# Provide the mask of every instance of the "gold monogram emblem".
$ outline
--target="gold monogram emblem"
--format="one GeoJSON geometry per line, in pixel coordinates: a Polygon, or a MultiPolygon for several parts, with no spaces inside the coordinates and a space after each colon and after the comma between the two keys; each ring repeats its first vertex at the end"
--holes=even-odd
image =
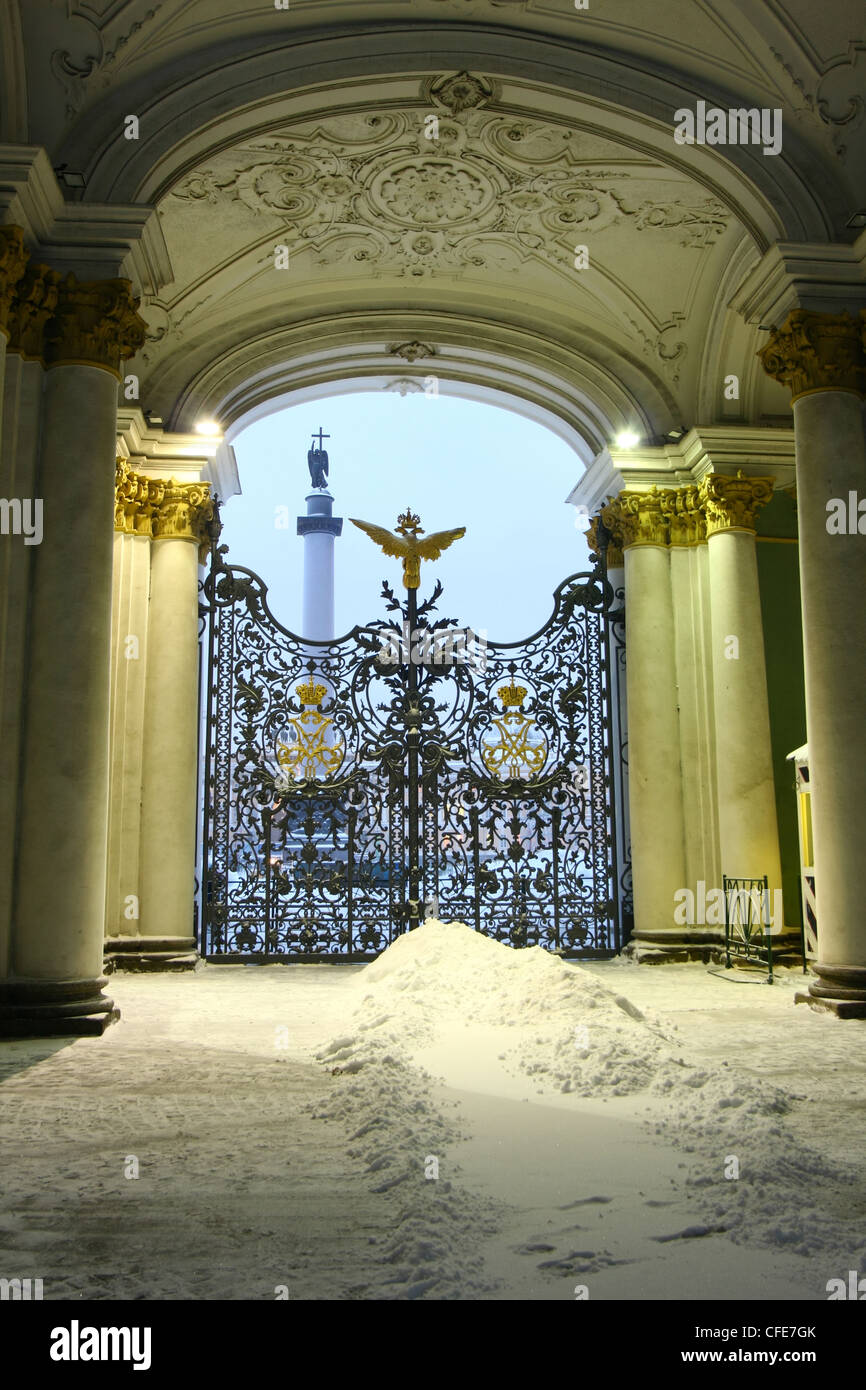
{"type": "Polygon", "coordinates": [[[296,692],[305,709],[288,720],[291,729],[290,742],[277,744],[277,762],[293,780],[319,780],[335,775],[344,760],[345,746],[341,738],[333,734],[333,720],[323,714],[318,707],[326,696],[326,687],[311,682],[297,687],[296,692]]]}
{"type": "Polygon", "coordinates": [[[503,706],[503,714],[491,722],[493,726],[488,732],[488,737],[482,740],[481,753],[483,763],[489,772],[502,780],[513,779],[527,780],[541,771],[547,758],[548,749],[546,740],[532,718],[522,711],[522,705],[528,690],[512,681],[511,685],[500,687],[497,693],[503,706]]]}

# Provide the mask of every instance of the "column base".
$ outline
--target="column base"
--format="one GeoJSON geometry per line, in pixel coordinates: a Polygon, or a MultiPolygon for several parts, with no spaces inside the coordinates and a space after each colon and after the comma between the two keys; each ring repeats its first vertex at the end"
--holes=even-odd
{"type": "MultiPolygon", "coordinates": [[[[634,932],[622,954],[640,964],[668,964],[696,961],[711,963],[725,962],[725,938],[723,928],[684,928],[666,930],[634,932]]],[[[772,937],[773,965],[802,966],[802,958],[800,932],[796,929],[787,928],[772,937]]]]}
{"type": "Polygon", "coordinates": [[[100,992],[107,979],[103,976],[88,980],[68,982],[20,980],[8,980],[0,984],[0,1037],[99,1036],[121,1016],[112,1000],[100,992]]]}
{"type": "Polygon", "coordinates": [[[814,962],[812,967],[819,980],[810,984],[808,995],[797,996],[812,1007],[825,1012],[831,1012],[841,1018],[866,1018],[866,966],[832,966],[814,962]]]}
{"type": "Polygon", "coordinates": [[[105,968],[110,971],[178,971],[194,969],[199,961],[194,937],[161,937],[139,936],[130,937],[116,936],[105,939],[105,968]]]}

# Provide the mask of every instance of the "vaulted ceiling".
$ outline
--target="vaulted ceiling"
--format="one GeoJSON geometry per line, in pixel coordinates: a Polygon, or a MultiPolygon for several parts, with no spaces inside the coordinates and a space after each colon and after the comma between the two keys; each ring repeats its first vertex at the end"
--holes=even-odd
{"type": "Polygon", "coordinates": [[[820,7],[807,0],[593,0],[585,11],[566,0],[293,0],[287,10],[203,0],[1,0],[0,22],[4,53],[3,138],[46,146],[53,161],[86,174],[85,202],[155,204],[171,269],[142,305],[151,333],[138,362],[145,404],[183,428],[206,410],[229,422],[270,396],[324,381],[363,377],[384,387],[432,373],[515,393],[567,420],[591,453],[614,426],[635,422],[646,435],[718,419],[774,420],[788,411],[784,394],[755,368],[756,337],[726,307],[736,287],[773,240],[853,240],[846,224],[862,204],[866,173],[863,90],[866,53],[860,0],[820,7]],[[674,110],[701,100],[720,105],[780,108],[784,114],[784,151],[768,157],[758,148],[679,147],[673,139],[674,110]],[[727,372],[742,376],[741,399],[726,402],[720,386],[727,372]],[[139,140],[124,139],[124,116],[139,116],[139,140]],[[288,249],[288,269],[275,265],[275,247],[288,249]],[[575,265],[576,247],[587,247],[588,267],[575,265]]]}

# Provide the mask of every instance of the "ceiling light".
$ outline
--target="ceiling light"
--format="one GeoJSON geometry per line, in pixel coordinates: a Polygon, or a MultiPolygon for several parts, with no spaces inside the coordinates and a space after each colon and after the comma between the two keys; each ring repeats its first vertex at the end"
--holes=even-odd
{"type": "Polygon", "coordinates": [[[637,446],[640,441],[640,436],[632,431],[624,431],[617,434],[615,438],[615,443],[618,448],[623,449],[631,449],[637,446]]]}
{"type": "Polygon", "coordinates": [[[860,210],[852,215],[846,225],[849,229],[860,229],[866,227],[866,210],[860,210]]]}
{"type": "Polygon", "coordinates": [[[220,436],[222,432],[219,423],[213,420],[204,419],[196,423],[195,430],[198,434],[209,437],[216,437],[220,436]]]}
{"type": "Polygon", "coordinates": [[[65,187],[72,189],[84,189],[86,186],[86,179],[84,174],[79,171],[75,171],[69,170],[67,164],[56,167],[54,171],[57,176],[59,181],[63,183],[65,187]]]}

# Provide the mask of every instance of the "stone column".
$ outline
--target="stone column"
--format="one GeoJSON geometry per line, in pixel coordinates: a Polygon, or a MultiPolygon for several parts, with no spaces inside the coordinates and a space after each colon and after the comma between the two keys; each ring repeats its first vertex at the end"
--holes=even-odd
{"type": "Polygon", "coordinates": [[[107,891],[106,896],[106,949],[111,957],[115,938],[137,937],[140,919],[139,857],[140,853],[142,765],[148,626],[148,608],[151,578],[152,525],[157,484],[137,474],[126,460],[118,459],[116,472],[112,618],[110,776],[107,891]]]}
{"type": "MultiPolygon", "coordinates": [[[[713,741],[713,695],[706,578],[706,525],[698,488],[692,485],[676,489],[672,494],[673,508],[666,514],[670,527],[670,554],[679,713],[680,755],[683,791],[686,885],[698,898],[700,881],[709,886],[718,883],[718,818],[716,802],[716,762],[713,741]]],[[[717,929],[695,921],[695,941],[703,934],[706,956],[718,935],[717,929]]]]}
{"type": "Polygon", "coordinates": [[[626,635],[629,749],[629,791],[635,926],[632,948],[639,960],[669,959],[672,945],[683,936],[674,923],[675,894],[685,886],[684,830],[675,657],[675,642],[668,545],[669,533],[663,509],[670,509],[672,494],[653,489],[648,493],[625,492],[602,511],[602,518],[615,537],[621,536],[625,554],[626,635]]]}
{"type": "Polygon", "coordinates": [[[71,274],[60,287],[57,311],[47,331],[49,369],[45,385],[39,485],[44,504],[44,538],[36,553],[31,598],[31,624],[21,804],[10,973],[0,988],[0,1032],[33,1035],[101,1033],[117,1012],[101,992],[105,897],[108,766],[109,675],[117,383],[121,361],[142,346],[146,330],[126,279],[80,283],[71,274]]]}
{"type": "Polygon", "coordinates": [[[0,226],[0,438],[2,438],[3,410],[3,384],[6,350],[11,331],[9,322],[19,283],[24,275],[30,255],[24,244],[24,235],[21,228],[13,225],[0,226]]]}
{"type": "Polygon", "coordinates": [[[19,807],[19,781],[22,728],[26,710],[25,685],[29,597],[32,568],[40,534],[40,500],[37,496],[37,472],[40,436],[40,419],[44,380],[43,337],[45,326],[56,307],[59,274],[42,265],[30,264],[16,289],[8,319],[9,340],[2,393],[3,429],[0,444],[0,496],[21,508],[29,535],[0,537],[0,980],[9,972],[15,850],[19,807]]]}
{"type": "Polygon", "coordinates": [[[772,478],[745,478],[740,471],[736,477],[712,473],[701,481],[700,496],[706,515],[709,576],[721,873],[734,877],[768,876],[774,928],[780,933],[784,924],[781,906],[781,869],[775,796],[762,617],[755,540],[755,515],[773,496],[772,478]]]}
{"type": "Polygon", "coordinates": [[[307,516],[297,518],[297,535],[304,537],[304,564],[302,634],[305,638],[319,642],[333,640],[335,635],[334,580],[334,539],[342,534],[343,519],[332,516],[333,496],[325,489],[318,489],[306,495],[307,516]]]}
{"type": "Polygon", "coordinates": [[[140,917],[137,934],[112,938],[106,943],[117,963],[128,968],[184,968],[196,963],[193,927],[196,838],[197,743],[199,710],[198,565],[206,558],[214,509],[208,484],[149,481],[153,531],[144,710],[139,867],[140,917]]]}
{"type": "MultiPolygon", "coordinates": [[[[626,655],[622,617],[624,602],[625,566],[621,534],[607,536],[605,553],[607,579],[613,593],[609,614],[610,696],[610,738],[614,787],[614,819],[613,832],[615,836],[622,944],[626,945],[632,934],[634,923],[633,888],[631,865],[631,843],[629,817],[626,655]]],[[[599,558],[601,553],[598,532],[601,515],[592,519],[586,538],[590,553],[599,558]]]]}
{"type": "Polygon", "coordinates": [[[866,389],[866,319],[795,309],[760,354],[766,372],[791,389],[795,427],[800,566],[819,955],[814,968],[820,980],[810,986],[810,1000],[843,1016],[866,1017],[866,910],[863,899],[862,871],[866,830],[866,510],[866,447],[863,400],[866,389]]]}

